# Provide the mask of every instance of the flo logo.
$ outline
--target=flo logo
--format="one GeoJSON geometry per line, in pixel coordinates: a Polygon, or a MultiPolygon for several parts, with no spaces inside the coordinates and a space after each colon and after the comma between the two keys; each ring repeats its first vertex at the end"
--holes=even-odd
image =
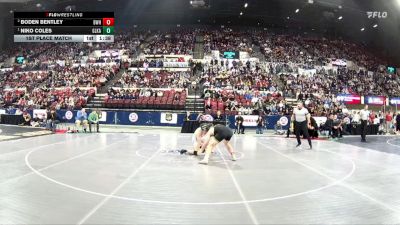
{"type": "Polygon", "coordinates": [[[386,11],[381,12],[375,11],[369,11],[367,12],[366,12],[369,19],[375,19],[373,18],[383,19],[387,18],[388,14],[386,11]]]}

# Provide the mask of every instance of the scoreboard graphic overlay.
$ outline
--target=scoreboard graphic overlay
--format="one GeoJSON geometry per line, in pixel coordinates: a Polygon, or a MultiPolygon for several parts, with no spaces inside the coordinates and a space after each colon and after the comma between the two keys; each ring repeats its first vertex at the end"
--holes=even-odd
{"type": "Polygon", "coordinates": [[[114,12],[14,12],[14,42],[114,42],[114,12]]]}

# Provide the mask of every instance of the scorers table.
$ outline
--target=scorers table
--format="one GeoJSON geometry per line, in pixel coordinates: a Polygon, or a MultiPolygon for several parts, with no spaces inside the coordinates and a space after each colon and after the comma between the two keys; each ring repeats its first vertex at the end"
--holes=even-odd
{"type": "Polygon", "coordinates": [[[114,12],[14,12],[14,42],[114,42],[114,12]]]}

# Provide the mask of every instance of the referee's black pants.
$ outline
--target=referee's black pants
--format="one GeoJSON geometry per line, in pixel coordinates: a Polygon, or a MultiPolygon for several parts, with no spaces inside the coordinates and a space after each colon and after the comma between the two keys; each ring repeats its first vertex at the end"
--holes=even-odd
{"type": "Polygon", "coordinates": [[[300,136],[302,132],[304,138],[307,138],[308,142],[311,148],[312,145],[310,136],[308,132],[307,121],[299,122],[295,121],[295,125],[294,127],[297,140],[297,141],[300,146],[301,143],[301,141],[300,136]]]}
{"type": "Polygon", "coordinates": [[[361,141],[366,141],[367,128],[368,122],[367,120],[361,120],[361,141]]]}

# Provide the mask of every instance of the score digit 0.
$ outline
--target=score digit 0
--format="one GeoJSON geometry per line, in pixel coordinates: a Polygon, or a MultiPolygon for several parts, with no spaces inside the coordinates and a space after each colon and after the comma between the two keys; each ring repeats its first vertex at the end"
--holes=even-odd
{"type": "Polygon", "coordinates": [[[114,26],[114,18],[103,18],[103,26],[114,26]]]}

